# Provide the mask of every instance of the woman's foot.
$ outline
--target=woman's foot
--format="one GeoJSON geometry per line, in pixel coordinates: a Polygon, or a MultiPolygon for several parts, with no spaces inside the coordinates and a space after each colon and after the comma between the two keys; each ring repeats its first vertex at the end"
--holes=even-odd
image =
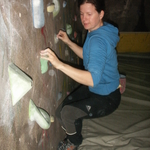
{"type": "Polygon", "coordinates": [[[75,145],[68,140],[70,139],[64,139],[64,141],[61,141],[58,146],[57,150],[77,150],[77,147],[79,147],[75,145]]]}

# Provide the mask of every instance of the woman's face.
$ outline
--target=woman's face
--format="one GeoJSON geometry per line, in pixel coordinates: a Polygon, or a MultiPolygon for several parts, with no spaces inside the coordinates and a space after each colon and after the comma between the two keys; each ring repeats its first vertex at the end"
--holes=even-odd
{"type": "Polygon", "coordinates": [[[90,32],[97,29],[101,26],[103,25],[103,23],[102,19],[104,15],[104,11],[101,11],[101,13],[98,13],[95,8],[95,6],[90,3],[85,3],[81,5],[80,6],[80,15],[81,21],[85,29],[89,31],[90,32]]]}

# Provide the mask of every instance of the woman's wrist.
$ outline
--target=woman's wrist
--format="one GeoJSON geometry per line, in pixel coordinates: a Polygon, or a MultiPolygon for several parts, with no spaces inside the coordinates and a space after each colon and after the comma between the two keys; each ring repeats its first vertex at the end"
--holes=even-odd
{"type": "Polygon", "coordinates": [[[67,44],[70,48],[71,46],[72,41],[70,39],[69,38],[67,44]]]}
{"type": "Polygon", "coordinates": [[[57,68],[55,69],[57,69],[61,71],[62,71],[62,69],[64,65],[64,64],[61,60],[57,68]]]}

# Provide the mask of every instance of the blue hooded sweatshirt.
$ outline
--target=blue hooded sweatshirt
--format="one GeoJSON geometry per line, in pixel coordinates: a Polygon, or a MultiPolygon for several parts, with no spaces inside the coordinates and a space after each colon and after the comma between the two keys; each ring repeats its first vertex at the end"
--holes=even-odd
{"type": "Polygon", "coordinates": [[[83,48],[83,64],[85,68],[85,70],[87,70],[91,73],[94,85],[93,87],[89,87],[89,90],[94,93],[101,95],[107,95],[116,90],[119,85],[119,78],[120,78],[118,70],[118,66],[116,50],[115,49],[117,44],[119,40],[118,31],[118,29],[112,25],[104,21],[103,26],[91,32],[88,32],[87,35],[83,48]]]}

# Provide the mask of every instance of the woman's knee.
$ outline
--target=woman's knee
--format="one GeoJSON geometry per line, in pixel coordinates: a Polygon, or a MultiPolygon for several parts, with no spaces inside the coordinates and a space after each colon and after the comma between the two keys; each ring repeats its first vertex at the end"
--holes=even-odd
{"type": "Polygon", "coordinates": [[[74,118],[73,115],[72,108],[68,105],[67,105],[63,107],[61,112],[61,116],[62,120],[74,119],[72,118],[74,118]]]}

